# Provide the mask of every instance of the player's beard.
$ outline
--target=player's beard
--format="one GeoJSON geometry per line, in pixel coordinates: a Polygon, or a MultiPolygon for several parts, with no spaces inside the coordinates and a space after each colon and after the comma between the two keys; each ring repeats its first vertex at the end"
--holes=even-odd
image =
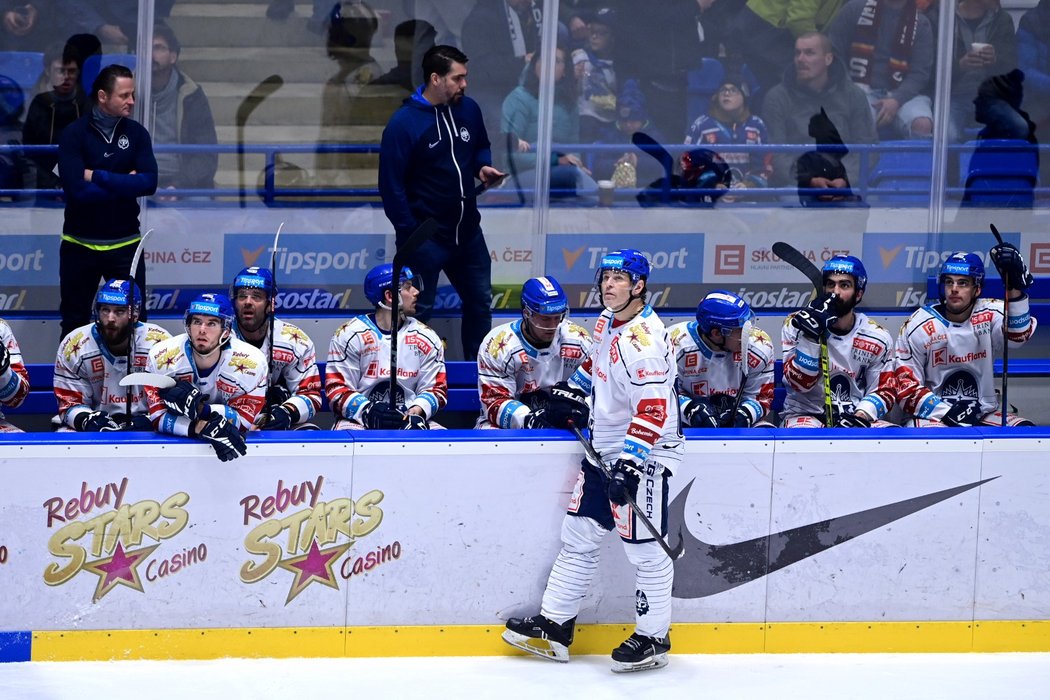
{"type": "Polygon", "coordinates": [[[263,314],[254,315],[250,321],[245,321],[244,318],[238,315],[238,325],[242,333],[253,334],[262,328],[268,322],[268,314],[262,313],[263,314]]]}
{"type": "Polygon", "coordinates": [[[111,349],[122,345],[127,341],[130,327],[130,323],[120,327],[115,324],[100,324],[99,329],[108,348],[111,349]]]}
{"type": "Polygon", "coordinates": [[[839,317],[845,316],[852,312],[859,303],[858,294],[855,290],[848,299],[840,297],[838,298],[837,307],[839,317]]]}

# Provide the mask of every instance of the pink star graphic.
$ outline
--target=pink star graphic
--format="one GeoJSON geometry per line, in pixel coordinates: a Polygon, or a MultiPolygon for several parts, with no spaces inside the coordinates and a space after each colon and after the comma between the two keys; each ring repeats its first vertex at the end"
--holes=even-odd
{"type": "Polygon", "coordinates": [[[136,567],[160,545],[158,544],[136,550],[130,550],[126,552],[118,540],[113,554],[109,557],[85,564],[84,569],[91,571],[99,576],[99,581],[93,597],[93,602],[97,602],[119,584],[143,593],[143,587],[136,567]]]}
{"type": "Polygon", "coordinates": [[[279,566],[295,574],[286,602],[286,606],[311,583],[316,581],[334,589],[339,590],[332,567],[334,561],[338,559],[348,550],[352,543],[347,543],[322,550],[318,547],[317,539],[311,541],[310,547],[306,554],[301,555],[280,561],[279,566]]]}

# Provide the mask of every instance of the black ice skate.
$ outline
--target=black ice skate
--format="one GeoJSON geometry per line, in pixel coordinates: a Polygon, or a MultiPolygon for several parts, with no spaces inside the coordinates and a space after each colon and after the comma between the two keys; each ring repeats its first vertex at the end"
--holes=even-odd
{"type": "Polygon", "coordinates": [[[663,638],[651,637],[634,633],[617,648],[612,653],[613,664],[612,671],[618,673],[641,671],[664,667],[668,662],[668,652],[670,648],[670,636],[663,638]]]}
{"type": "Polygon", "coordinates": [[[573,642],[575,617],[562,624],[558,624],[542,615],[537,615],[534,617],[510,618],[502,635],[503,640],[513,646],[535,655],[555,661],[564,663],[569,661],[568,647],[573,642]]]}

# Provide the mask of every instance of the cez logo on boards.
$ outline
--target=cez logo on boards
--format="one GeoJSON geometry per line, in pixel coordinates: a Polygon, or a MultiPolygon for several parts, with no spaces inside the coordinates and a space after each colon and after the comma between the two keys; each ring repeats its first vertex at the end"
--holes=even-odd
{"type": "MultiPolygon", "coordinates": [[[[918,282],[925,286],[926,277],[938,275],[942,262],[955,252],[973,252],[980,256],[988,270],[995,271],[987,252],[997,243],[991,233],[958,233],[946,234],[937,241],[937,247],[917,242],[925,237],[916,234],[896,233],[869,233],[864,236],[863,254],[862,258],[869,273],[869,280],[880,282],[918,282]]],[[[1009,233],[1003,232],[1004,241],[1020,246],[1020,234],[1015,232],[1009,233]]]]}
{"type": "Polygon", "coordinates": [[[668,234],[646,233],[618,234],[601,233],[572,236],[551,236],[547,238],[546,270],[562,284],[586,284],[592,282],[602,257],[608,253],[624,248],[639,249],[648,259],[652,270],[650,281],[658,283],[697,283],[701,278],[703,267],[703,234],[668,234]],[[569,245],[561,241],[573,241],[569,245]]]}
{"type": "MultiPolygon", "coordinates": [[[[275,262],[278,288],[291,284],[303,286],[347,286],[362,284],[366,271],[387,259],[386,236],[382,234],[354,234],[336,235],[314,234],[283,234],[280,239],[275,262]]],[[[224,238],[224,277],[231,280],[242,268],[254,265],[269,267],[272,254],[273,236],[268,234],[227,234],[224,238]]]]}

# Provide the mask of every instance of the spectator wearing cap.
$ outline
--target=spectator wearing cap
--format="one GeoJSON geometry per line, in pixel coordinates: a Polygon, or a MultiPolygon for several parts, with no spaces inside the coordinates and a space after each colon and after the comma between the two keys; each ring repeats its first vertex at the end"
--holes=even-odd
{"type": "Polygon", "coordinates": [[[749,110],[750,86],[741,76],[731,74],[725,78],[717,91],[712,95],[708,111],[695,119],[686,134],[684,141],[686,145],[700,146],[717,150],[733,171],[733,187],[767,187],[773,171],[773,153],[762,154],[752,151],[729,151],[715,147],[728,144],[757,146],[768,143],[768,134],[765,122],[749,110]]]}
{"type": "MultiPolygon", "coordinates": [[[[4,75],[0,75],[0,143],[7,145],[21,145],[22,125],[21,117],[23,113],[25,97],[21,87],[12,79],[4,75]]],[[[19,151],[0,151],[0,189],[22,189],[27,176],[28,166],[24,155],[19,151]]]]}
{"type": "Polygon", "coordinates": [[[984,126],[978,135],[978,139],[1013,139],[1037,143],[1035,136],[1036,128],[1026,111],[1022,110],[1024,73],[1017,68],[1006,74],[989,77],[980,84],[973,102],[975,120],[984,126]]]}
{"type": "Polygon", "coordinates": [[[602,8],[594,13],[588,25],[590,38],[584,48],[576,51],[573,56],[574,72],[577,84],[581,137],[584,143],[596,142],[603,126],[612,124],[617,118],[617,78],[613,60],[615,12],[609,8],[602,8]]]}
{"type": "Polygon", "coordinates": [[[959,0],[956,12],[950,117],[951,121],[949,139],[954,140],[965,139],[965,130],[976,126],[972,104],[978,88],[986,78],[1007,73],[1017,67],[1017,43],[1013,20],[1008,11],[1003,9],[998,0],[959,0]]]}
{"type": "Polygon", "coordinates": [[[615,121],[601,126],[595,144],[624,145],[625,151],[606,149],[597,151],[593,159],[595,177],[599,179],[611,179],[618,189],[628,189],[646,185],[665,176],[662,166],[656,159],[643,156],[639,158],[639,150],[632,144],[632,137],[637,132],[642,132],[660,143],[667,143],[663,136],[650,119],[645,96],[636,80],[631,79],[624,82],[617,99],[617,113],[615,121]]]}

